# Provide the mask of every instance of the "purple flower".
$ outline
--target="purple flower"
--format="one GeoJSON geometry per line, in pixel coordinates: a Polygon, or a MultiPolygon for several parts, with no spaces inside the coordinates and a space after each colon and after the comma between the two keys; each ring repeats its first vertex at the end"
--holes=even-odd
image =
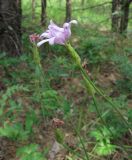
{"type": "Polygon", "coordinates": [[[71,34],[71,24],[74,23],[72,24],[77,24],[77,21],[75,20],[70,21],[69,23],[65,23],[63,24],[63,28],[59,27],[56,24],[55,25],[51,19],[50,24],[48,27],[48,30],[40,35],[40,38],[43,39],[39,42],[37,44],[38,47],[42,45],[43,43],[48,42],[49,42],[50,45],[59,44],[64,45],[66,41],[70,38],[71,34]]]}

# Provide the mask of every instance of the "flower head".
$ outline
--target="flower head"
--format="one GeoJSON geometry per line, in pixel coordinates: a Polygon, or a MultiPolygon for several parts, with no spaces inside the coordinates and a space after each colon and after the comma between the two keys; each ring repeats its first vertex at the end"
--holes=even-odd
{"type": "Polygon", "coordinates": [[[64,124],[64,121],[57,118],[53,118],[52,123],[54,127],[60,127],[64,126],[65,122],[64,124]]]}
{"type": "Polygon", "coordinates": [[[38,34],[35,33],[29,36],[30,42],[34,43],[39,41],[40,37],[38,34]]]}
{"type": "Polygon", "coordinates": [[[50,22],[50,25],[48,26],[48,30],[40,35],[40,38],[43,39],[39,42],[37,44],[38,47],[42,45],[44,43],[49,42],[50,45],[59,44],[64,45],[66,41],[70,38],[71,34],[71,24],[74,23],[72,24],[77,24],[77,21],[75,20],[73,20],[68,23],[64,23],[62,28],[53,23],[52,19],[50,22]]]}

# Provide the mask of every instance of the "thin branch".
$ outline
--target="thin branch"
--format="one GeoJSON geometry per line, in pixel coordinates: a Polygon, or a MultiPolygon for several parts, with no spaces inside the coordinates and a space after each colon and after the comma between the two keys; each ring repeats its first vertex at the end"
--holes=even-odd
{"type": "Polygon", "coordinates": [[[91,6],[85,8],[81,8],[73,9],[72,11],[85,10],[93,8],[100,7],[107,4],[111,4],[113,2],[111,1],[107,2],[105,2],[97,5],[91,6]]]}

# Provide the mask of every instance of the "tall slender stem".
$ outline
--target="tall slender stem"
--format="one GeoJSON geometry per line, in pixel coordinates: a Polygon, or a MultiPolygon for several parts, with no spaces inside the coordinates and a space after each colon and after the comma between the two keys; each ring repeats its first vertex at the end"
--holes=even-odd
{"type": "Polygon", "coordinates": [[[113,108],[120,116],[124,122],[127,127],[130,128],[129,125],[129,124],[120,111],[115,105],[110,98],[110,97],[107,96],[98,88],[96,86],[91,80],[84,69],[83,68],[81,64],[81,59],[77,52],[74,49],[70,44],[71,43],[66,43],[65,45],[68,50],[70,55],[80,70],[82,74],[84,80],[86,84],[86,88],[91,92],[89,92],[91,95],[92,96],[96,95],[94,94],[97,93],[103,97],[113,108]]]}
{"type": "Polygon", "coordinates": [[[93,100],[96,111],[103,124],[104,124],[107,129],[111,134],[113,136],[114,136],[113,132],[111,130],[108,126],[108,125],[104,119],[103,119],[101,114],[97,106],[97,104],[95,96],[93,96],[93,100]]]}

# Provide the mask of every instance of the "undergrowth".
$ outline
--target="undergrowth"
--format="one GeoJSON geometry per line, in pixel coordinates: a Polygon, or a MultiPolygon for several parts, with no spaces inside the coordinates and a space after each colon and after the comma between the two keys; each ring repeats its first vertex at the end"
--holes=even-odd
{"type": "MultiPolygon", "coordinates": [[[[40,54],[39,55],[41,67],[38,65],[33,57],[33,48],[27,39],[28,35],[24,34],[23,39],[23,43],[25,47],[25,54],[19,57],[8,57],[4,53],[0,58],[0,64],[2,72],[2,79],[0,80],[0,84],[4,85],[3,89],[0,94],[0,137],[5,137],[20,144],[16,151],[16,156],[22,160],[38,160],[47,159],[49,151],[49,147],[43,145],[35,138],[36,136],[46,140],[40,133],[44,131],[45,135],[50,134],[47,130],[50,128],[53,132],[53,138],[69,153],[66,156],[68,160],[74,160],[80,158],[81,160],[94,159],[111,159],[117,155],[121,155],[123,159],[128,159],[131,155],[131,133],[129,128],[125,126],[116,112],[112,110],[111,106],[100,97],[98,97],[96,105],[91,99],[91,96],[87,95],[86,92],[82,86],[83,82],[79,72],[77,66],[70,61],[65,47],[59,46],[45,47],[40,49],[40,54]],[[72,137],[69,142],[66,141],[66,137],[71,134],[75,139],[72,144],[72,137]],[[94,108],[97,104],[98,111],[94,108]],[[102,118],[100,120],[99,113],[102,118]],[[44,129],[39,130],[44,126],[44,129]]],[[[98,31],[88,31],[87,25],[84,30],[84,28],[80,25],[78,29],[72,31],[78,35],[71,40],[75,45],[77,50],[84,61],[84,67],[93,80],[98,84],[95,80],[92,71],[98,68],[98,74],[102,74],[101,69],[102,64],[105,68],[105,64],[111,62],[116,69],[114,70],[121,76],[111,88],[120,94],[113,98],[114,103],[117,105],[123,116],[129,123],[129,127],[131,127],[131,121],[132,113],[129,106],[132,88],[132,71],[131,58],[132,48],[124,45],[128,42],[127,38],[124,44],[121,42],[116,43],[116,38],[113,36],[104,35],[104,33],[98,33],[98,31]],[[125,48],[121,49],[123,45],[125,48]]],[[[31,30],[40,32],[43,28],[36,29],[32,28],[31,30]]],[[[56,7],[50,14],[52,15],[56,9],[56,7]]],[[[60,19],[62,19],[59,16],[56,20],[60,19]]],[[[24,26],[28,25],[25,21],[24,26]]],[[[96,13],[94,16],[94,22],[95,20],[96,13]]],[[[81,21],[85,22],[85,18],[81,21]]]]}

